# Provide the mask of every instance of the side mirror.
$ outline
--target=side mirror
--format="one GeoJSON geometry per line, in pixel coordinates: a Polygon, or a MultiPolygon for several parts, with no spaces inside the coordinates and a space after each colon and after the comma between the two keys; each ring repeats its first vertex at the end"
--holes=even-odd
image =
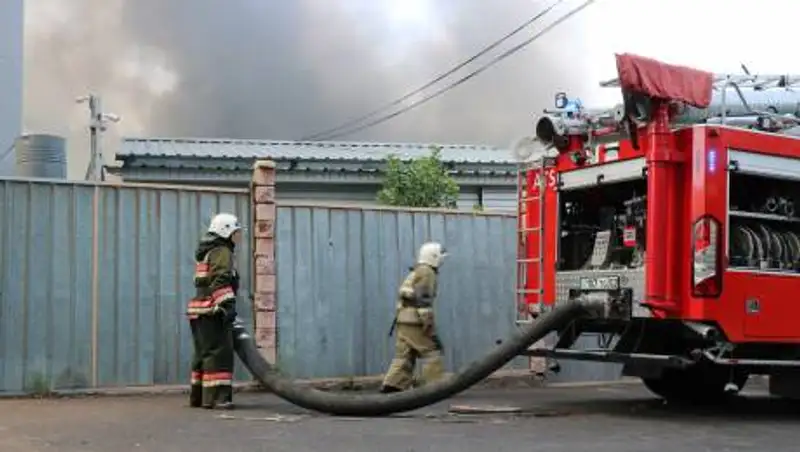
{"type": "Polygon", "coordinates": [[[555,104],[555,108],[559,109],[563,109],[567,107],[569,101],[565,92],[560,92],[555,95],[555,99],[554,104],[555,104]]]}

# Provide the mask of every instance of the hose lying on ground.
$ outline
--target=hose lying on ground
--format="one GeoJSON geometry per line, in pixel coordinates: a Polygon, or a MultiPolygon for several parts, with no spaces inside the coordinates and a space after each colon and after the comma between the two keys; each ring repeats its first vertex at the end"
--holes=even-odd
{"type": "Polygon", "coordinates": [[[575,318],[589,313],[592,307],[586,303],[572,302],[561,305],[542,315],[530,325],[516,333],[484,357],[471,363],[458,373],[432,383],[406,391],[388,394],[360,394],[328,392],[302,386],[283,376],[261,356],[252,337],[240,322],[234,326],[236,352],[249,371],[266,387],[280,397],[303,408],[334,415],[347,416],[381,416],[414,410],[448,398],[480,382],[553,330],[562,328],[575,318]]]}

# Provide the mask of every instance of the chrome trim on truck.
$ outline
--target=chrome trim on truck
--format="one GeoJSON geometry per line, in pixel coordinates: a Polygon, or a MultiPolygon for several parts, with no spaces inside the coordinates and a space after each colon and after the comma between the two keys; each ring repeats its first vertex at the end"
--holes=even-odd
{"type": "Polygon", "coordinates": [[[579,290],[582,278],[590,277],[609,276],[619,276],[620,280],[620,288],[628,288],[632,289],[633,295],[633,308],[632,317],[647,318],[651,317],[650,310],[644,307],[639,304],[644,297],[645,281],[645,275],[644,268],[639,269],[590,270],[562,271],[556,273],[556,303],[561,303],[569,301],[570,297],[570,289],[579,290]]]}
{"type": "Polygon", "coordinates": [[[800,159],[762,154],[729,149],[728,154],[729,166],[735,171],[744,174],[749,174],[788,180],[800,180],[800,159]]]}
{"type": "Polygon", "coordinates": [[[646,166],[644,158],[638,158],[588,166],[573,170],[559,173],[560,180],[559,187],[560,190],[570,190],[598,185],[598,181],[605,184],[640,179],[644,177],[644,170],[646,166]]]}

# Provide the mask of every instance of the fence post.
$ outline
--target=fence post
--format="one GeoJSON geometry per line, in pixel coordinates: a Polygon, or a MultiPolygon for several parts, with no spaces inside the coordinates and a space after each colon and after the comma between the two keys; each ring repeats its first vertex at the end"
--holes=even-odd
{"type": "Polygon", "coordinates": [[[277,309],[274,235],[276,214],[275,195],[275,162],[267,160],[255,161],[253,172],[251,188],[251,198],[253,205],[252,233],[254,240],[254,285],[253,289],[254,297],[255,338],[256,343],[265,359],[273,363],[277,361],[277,309]]]}
{"type": "Polygon", "coordinates": [[[92,273],[91,288],[91,388],[99,388],[99,282],[100,222],[100,201],[103,194],[99,184],[95,184],[93,192],[92,203],[92,260],[91,269],[92,273]]]}

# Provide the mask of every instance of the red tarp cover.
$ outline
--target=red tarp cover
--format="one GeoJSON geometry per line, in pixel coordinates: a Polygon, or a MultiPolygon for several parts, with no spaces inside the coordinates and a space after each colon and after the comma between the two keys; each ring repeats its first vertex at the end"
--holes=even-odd
{"type": "Polygon", "coordinates": [[[652,59],[630,54],[616,54],[616,60],[619,79],[622,89],[636,92],[660,99],[681,101],[699,108],[705,108],[710,104],[712,92],[713,74],[711,73],[687,67],[667,64],[652,59]]]}

